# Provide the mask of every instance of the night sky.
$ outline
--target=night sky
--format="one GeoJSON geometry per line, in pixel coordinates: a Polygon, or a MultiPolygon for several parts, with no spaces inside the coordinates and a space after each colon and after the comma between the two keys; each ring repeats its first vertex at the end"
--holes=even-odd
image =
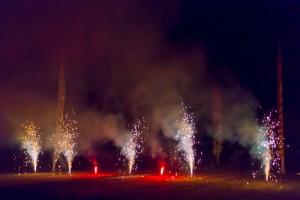
{"type": "MultiPolygon", "coordinates": [[[[42,130],[44,147],[52,149],[48,139],[55,128],[59,64],[63,56],[66,84],[66,111],[75,110],[80,132],[78,147],[79,155],[87,156],[99,154],[96,147],[110,141],[117,143],[120,132],[138,117],[145,117],[150,131],[145,154],[163,156],[168,153],[160,151],[165,148],[163,140],[173,138],[165,124],[182,103],[192,106],[197,130],[197,139],[202,140],[196,148],[207,153],[202,157],[212,157],[209,147],[211,135],[211,106],[213,85],[217,82],[221,87],[224,112],[224,140],[232,145],[237,143],[246,149],[252,149],[251,132],[257,118],[273,109],[277,109],[277,70],[278,46],[281,45],[283,64],[283,98],[284,128],[286,143],[287,168],[299,170],[300,163],[294,160],[300,156],[299,120],[300,62],[300,3],[296,1],[204,1],[181,0],[122,1],[0,1],[0,8],[0,132],[0,166],[10,158],[4,152],[16,151],[21,147],[19,142],[21,125],[27,119],[33,119],[42,130]]],[[[234,155],[227,155],[228,160],[235,159],[234,155]]]]}

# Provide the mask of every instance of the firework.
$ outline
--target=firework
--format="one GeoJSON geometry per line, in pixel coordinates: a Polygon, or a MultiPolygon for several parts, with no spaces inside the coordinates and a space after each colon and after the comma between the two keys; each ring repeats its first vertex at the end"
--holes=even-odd
{"type": "Polygon", "coordinates": [[[62,129],[62,140],[59,142],[61,151],[65,157],[67,161],[68,167],[68,173],[71,173],[72,165],[73,158],[75,157],[77,153],[76,154],[75,148],[77,145],[75,141],[76,137],[78,137],[78,130],[76,125],[77,123],[75,120],[71,119],[70,119],[69,115],[65,115],[65,116],[61,124],[62,124],[61,131],[62,129]]]}
{"type": "Polygon", "coordinates": [[[274,116],[274,111],[271,111],[269,114],[264,116],[261,123],[261,127],[259,131],[257,152],[255,152],[258,159],[262,160],[262,163],[261,168],[263,168],[265,175],[265,179],[268,183],[269,178],[272,179],[276,179],[276,174],[280,174],[280,157],[278,151],[279,142],[278,131],[278,122],[276,118],[274,116]]]}
{"type": "Polygon", "coordinates": [[[56,162],[62,153],[63,154],[67,162],[68,168],[68,173],[70,174],[71,173],[72,165],[73,160],[77,153],[76,154],[75,148],[77,145],[75,141],[75,140],[78,136],[77,121],[72,119],[71,118],[67,113],[63,118],[60,119],[59,127],[58,128],[56,133],[54,134],[52,139],[54,144],[54,158],[55,156],[54,165],[56,162]]]}
{"type": "Polygon", "coordinates": [[[125,156],[128,161],[128,167],[129,173],[130,175],[134,167],[136,159],[139,157],[137,156],[143,152],[143,148],[141,144],[139,144],[144,142],[144,140],[142,138],[143,130],[147,128],[143,126],[142,125],[142,121],[139,120],[137,124],[133,124],[133,126],[130,132],[131,133],[126,134],[123,139],[124,139],[124,144],[122,145],[121,152],[122,155],[125,156]]]}
{"type": "Polygon", "coordinates": [[[270,172],[271,158],[271,154],[269,149],[267,149],[264,154],[263,157],[263,161],[265,176],[266,181],[268,182],[270,172]]]}
{"type": "Polygon", "coordinates": [[[184,158],[188,164],[190,172],[190,175],[193,176],[193,172],[195,157],[195,152],[193,148],[193,147],[195,143],[195,127],[193,115],[189,114],[185,111],[186,109],[183,110],[183,115],[182,119],[178,120],[178,130],[176,135],[176,139],[178,142],[178,151],[184,152],[183,153],[184,158]]]}
{"type": "Polygon", "coordinates": [[[41,151],[41,144],[39,130],[35,125],[33,122],[28,122],[24,125],[22,125],[25,129],[25,136],[22,137],[22,148],[25,149],[25,150],[30,157],[30,159],[34,169],[34,172],[36,172],[37,168],[38,156],[41,151]]]}

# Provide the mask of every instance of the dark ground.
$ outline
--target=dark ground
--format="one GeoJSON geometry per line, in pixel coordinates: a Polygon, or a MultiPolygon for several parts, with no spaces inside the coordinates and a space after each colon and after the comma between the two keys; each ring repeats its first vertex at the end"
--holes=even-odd
{"type": "Polygon", "coordinates": [[[204,172],[196,174],[193,178],[186,176],[161,176],[150,174],[141,174],[125,176],[108,173],[95,175],[93,174],[75,173],[71,175],[63,174],[38,173],[36,174],[20,174],[0,175],[0,199],[155,199],[206,199],[204,200],[213,199],[241,199],[245,200],[250,199],[256,199],[260,200],[267,199],[300,199],[300,176],[295,175],[282,178],[278,182],[272,181],[266,184],[262,177],[254,180],[249,173],[244,173],[219,171],[217,172],[204,172]]]}

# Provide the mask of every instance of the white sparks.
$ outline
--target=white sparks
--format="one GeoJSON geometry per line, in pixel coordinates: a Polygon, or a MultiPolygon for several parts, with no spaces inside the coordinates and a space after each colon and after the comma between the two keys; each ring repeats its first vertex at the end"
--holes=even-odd
{"type": "Polygon", "coordinates": [[[265,175],[265,179],[268,183],[269,178],[274,179],[276,179],[276,174],[280,174],[280,157],[278,151],[279,142],[278,131],[278,122],[274,117],[274,115],[272,111],[268,115],[263,117],[262,123],[261,127],[259,131],[258,144],[256,152],[256,157],[261,160],[262,160],[262,167],[264,171],[265,175]]]}
{"type": "Polygon", "coordinates": [[[60,124],[58,130],[59,131],[55,134],[53,139],[55,148],[53,149],[57,152],[55,152],[55,162],[60,156],[60,154],[63,154],[67,162],[68,168],[68,172],[70,175],[72,168],[72,163],[74,158],[77,154],[78,153],[74,150],[77,145],[75,141],[75,140],[78,136],[77,121],[70,118],[71,117],[67,114],[63,117],[65,118],[60,119],[60,124]]]}
{"type": "Polygon", "coordinates": [[[179,141],[178,146],[178,150],[183,152],[185,154],[183,154],[185,159],[188,164],[190,172],[190,175],[193,176],[193,172],[195,157],[195,152],[193,148],[193,147],[195,143],[195,126],[193,116],[185,112],[183,114],[182,120],[181,118],[178,122],[179,128],[176,135],[176,140],[179,141]]]}
{"type": "Polygon", "coordinates": [[[141,127],[142,123],[141,121],[138,121],[138,123],[133,125],[132,129],[130,132],[123,137],[124,143],[121,148],[121,154],[125,156],[128,161],[128,166],[129,174],[131,174],[135,164],[136,160],[139,157],[137,156],[143,152],[143,148],[140,143],[142,143],[145,141],[142,139],[143,129],[146,127],[141,127]]]}
{"type": "Polygon", "coordinates": [[[35,126],[33,122],[27,122],[27,124],[22,126],[25,128],[25,136],[22,137],[22,148],[27,152],[30,157],[32,165],[33,165],[34,171],[35,173],[37,170],[37,168],[38,156],[41,151],[41,144],[39,131],[37,127],[35,126]]]}
{"type": "Polygon", "coordinates": [[[67,161],[68,165],[68,171],[69,175],[71,173],[72,165],[73,158],[75,157],[77,153],[74,148],[78,145],[75,143],[75,139],[78,135],[78,132],[76,124],[78,123],[74,120],[70,119],[68,115],[66,115],[62,123],[62,140],[60,141],[61,151],[65,157],[67,161]]]}

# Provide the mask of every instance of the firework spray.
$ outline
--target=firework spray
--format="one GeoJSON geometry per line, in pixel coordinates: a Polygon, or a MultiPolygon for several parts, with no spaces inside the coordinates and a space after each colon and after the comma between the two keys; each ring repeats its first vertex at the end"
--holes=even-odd
{"type": "Polygon", "coordinates": [[[183,115],[181,119],[178,120],[178,130],[175,138],[178,142],[178,151],[184,152],[183,153],[184,158],[188,164],[190,172],[190,175],[193,176],[193,172],[195,157],[195,152],[193,147],[195,143],[195,127],[193,115],[187,113],[186,108],[181,111],[183,115]]]}
{"type": "Polygon", "coordinates": [[[265,179],[267,183],[270,179],[268,178],[275,179],[277,178],[276,174],[280,173],[280,157],[278,151],[279,142],[278,131],[278,122],[276,118],[274,116],[274,111],[271,111],[269,114],[264,116],[261,122],[261,126],[259,131],[258,142],[258,147],[256,152],[255,153],[257,158],[261,160],[262,160],[262,167],[265,174],[265,179]],[[271,169],[273,169],[272,171],[271,173],[271,169]]]}
{"type": "Polygon", "coordinates": [[[24,125],[22,125],[25,129],[25,136],[22,137],[22,148],[25,149],[25,150],[30,157],[31,162],[33,166],[34,172],[38,171],[37,170],[37,168],[38,156],[41,151],[41,142],[40,137],[39,130],[36,125],[32,122],[28,122],[24,125]]]}
{"type": "Polygon", "coordinates": [[[268,148],[268,151],[267,149],[265,153],[264,151],[263,160],[264,169],[265,175],[265,179],[267,183],[268,181],[270,172],[271,158],[270,150],[268,148]]]}
{"type": "Polygon", "coordinates": [[[69,114],[67,114],[62,118],[60,120],[58,129],[56,129],[60,131],[54,134],[52,139],[54,144],[55,156],[55,162],[57,161],[61,154],[64,156],[67,162],[68,167],[68,171],[69,175],[71,173],[72,165],[73,160],[77,153],[75,149],[77,145],[75,141],[78,136],[77,121],[71,118],[69,114]]]}
{"type": "Polygon", "coordinates": [[[148,128],[144,126],[142,126],[142,122],[145,122],[139,120],[137,124],[133,124],[133,126],[129,134],[128,132],[123,138],[123,144],[121,148],[121,153],[128,161],[128,170],[129,174],[131,174],[135,164],[135,162],[138,157],[138,155],[142,153],[143,152],[143,148],[141,144],[142,143],[145,141],[142,139],[142,135],[144,132],[143,130],[148,128]]]}
{"type": "Polygon", "coordinates": [[[65,116],[61,124],[62,124],[62,140],[59,142],[60,144],[61,151],[65,157],[67,161],[68,167],[68,171],[69,175],[71,173],[72,165],[73,160],[77,153],[75,150],[75,148],[77,145],[75,141],[75,140],[78,136],[77,121],[74,120],[69,117],[69,115],[65,115],[65,116]]]}

